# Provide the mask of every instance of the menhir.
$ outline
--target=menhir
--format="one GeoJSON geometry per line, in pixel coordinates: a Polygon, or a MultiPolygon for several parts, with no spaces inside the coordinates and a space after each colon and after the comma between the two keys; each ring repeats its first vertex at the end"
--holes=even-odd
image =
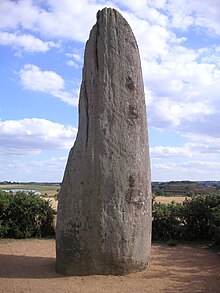
{"type": "Polygon", "coordinates": [[[151,242],[151,189],[149,152],[144,91],[140,59],[137,43],[129,25],[119,12],[113,9],[106,8],[97,13],[97,21],[91,31],[85,50],[83,74],[79,102],[79,127],[77,137],[74,145],[70,152],[59,197],[56,234],[56,266],[57,272],[69,275],[110,274],[124,274],[144,269],[148,262],[149,253],[151,242]]]}

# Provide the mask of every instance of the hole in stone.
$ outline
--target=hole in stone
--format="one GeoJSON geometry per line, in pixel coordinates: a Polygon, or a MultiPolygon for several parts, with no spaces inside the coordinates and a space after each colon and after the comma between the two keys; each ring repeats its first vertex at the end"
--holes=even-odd
{"type": "Polygon", "coordinates": [[[129,75],[126,79],[126,86],[129,90],[133,91],[135,87],[134,84],[133,80],[129,75]]]}

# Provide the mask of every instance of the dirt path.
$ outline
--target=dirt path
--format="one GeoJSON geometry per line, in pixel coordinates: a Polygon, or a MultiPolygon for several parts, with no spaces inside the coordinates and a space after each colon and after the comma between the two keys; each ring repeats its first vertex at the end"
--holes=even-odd
{"type": "Polygon", "coordinates": [[[57,293],[55,292],[64,293],[68,292],[75,293],[104,293],[108,292],[115,293],[133,293],[152,292],[150,293],[165,292],[173,293],[180,292],[187,292],[192,293],[196,292],[215,293],[220,292],[220,257],[217,253],[211,252],[204,248],[183,245],[179,245],[175,247],[169,247],[165,245],[153,245],[152,248],[150,264],[147,270],[125,276],[96,276],[74,277],[66,277],[56,273],[54,269],[55,261],[55,240],[0,240],[0,292],[9,293],[14,292],[18,293],[22,292],[57,293]]]}

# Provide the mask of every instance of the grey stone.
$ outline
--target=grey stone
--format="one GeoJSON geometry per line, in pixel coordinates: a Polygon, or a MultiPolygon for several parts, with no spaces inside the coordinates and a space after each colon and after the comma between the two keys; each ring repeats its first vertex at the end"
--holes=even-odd
{"type": "Polygon", "coordinates": [[[151,239],[151,189],[149,152],[144,91],[140,59],[137,43],[130,27],[126,20],[115,9],[105,8],[97,13],[97,22],[92,29],[85,50],[83,74],[79,102],[79,127],[77,137],[74,145],[70,152],[59,197],[56,233],[56,268],[57,272],[69,275],[108,274],[124,274],[144,269],[148,262],[151,239]]]}

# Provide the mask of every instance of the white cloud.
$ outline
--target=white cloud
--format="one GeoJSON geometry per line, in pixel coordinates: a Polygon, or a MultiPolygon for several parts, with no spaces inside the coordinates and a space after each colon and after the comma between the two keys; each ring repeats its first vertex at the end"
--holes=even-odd
{"type": "Polygon", "coordinates": [[[172,157],[177,156],[175,157],[183,156],[188,157],[192,157],[192,152],[188,146],[186,145],[182,147],[171,147],[158,146],[150,148],[150,153],[152,158],[159,158],[172,157]]]}
{"type": "Polygon", "coordinates": [[[77,68],[81,65],[82,65],[83,59],[80,53],[78,52],[74,52],[76,53],[66,53],[65,55],[69,58],[70,58],[72,59],[67,61],[67,65],[77,68]]]}
{"type": "Polygon", "coordinates": [[[79,67],[77,63],[72,60],[68,60],[66,63],[67,63],[67,65],[77,68],[79,67]]]}
{"type": "Polygon", "coordinates": [[[0,27],[3,29],[17,30],[21,27],[26,30],[32,30],[48,37],[61,37],[84,42],[88,36],[89,31],[95,20],[95,16],[98,9],[101,8],[101,4],[91,3],[85,0],[72,1],[66,0],[61,1],[57,0],[49,1],[40,1],[22,0],[15,2],[5,0],[1,0],[0,9],[1,22],[0,27]]]}
{"type": "MultiPolygon", "coordinates": [[[[182,177],[182,175],[186,172],[189,172],[189,167],[191,172],[196,170],[196,172],[201,173],[199,172],[205,173],[205,171],[200,169],[201,167],[201,166],[210,168],[212,169],[217,167],[220,168],[220,164],[219,163],[215,163],[199,161],[187,161],[189,162],[180,163],[176,163],[172,162],[168,163],[158,163],[154,164],[154,168],[160,170],[166,170],[172,172],[180,172],[182,177]]],[[[168,176],[170,175],[168,174],[167,174],[168,176]]],[[[206,171],[207,173],[207,170],[206,171]]]]}
{"type": "Polygon", "coordinates": [[[152,163],[152,177],[154,181],[156,178],[160,178],[161,181],[169,181],[174,179],[177,180],[190,180],[194,181],[198,180],[219,180],[220,162],[208,161],[193,160],[180,163],[174,162],[152,163]]]}
{"type": "Polygon", "coordinates": [[[61,76],[60,76],[56,73],[52,71],[41,71],[37,66],[30,64],[26,64],[23,69],[21,69],[19,73],[21,80],[21,82],[24,88],[36,91],[50,92],[62,90],[64,87],[65,82],[64,81],[61,76]]]}
{"type": "Polygon", "coordinates": [[[3,180],[19,182],[28,182],[32,181],[41,182],[62,182],[62,177],[67,159],[67,157],[53,157],[45,160],[36,160],[30,159],[25,161],[17,159],[12,159],[4,160],[0,158],[1,167],[0,174],[0,180],[3,181],[3,180]]]}
{"type": "Polygon", "coordinates": [[[34,52],[45,52],[49,50],[50,48],[54,47],[58,47],[58,45],[53,42],[44,42],[38,38],[37,38],[32,35],[13,33],[11,33],[0,31],[0,45],[4,45],[11,46],[17,51],[22,50],[24,51],[33,53],[34,52]]]}
{"type": "Polygon", "coordinates": [[[197,137],[197,140],[193,135],[193,137],[192,141],[187,144],[188,146],[192,151],[195,150],[201,154],[205,154],[204,155],[208,154],[209,155],[214,154],[216,155],[216,159],[217,161],[220,153],[220,138],[210,137],[197,137]]]}
{"type": "Polygon", "coordinates": [[[220,164],[220,159],[219,155],[220,151],[220,138],[216,139],[212,137],[196,137],[194,136],[190,138],[190,141],[178,147],[166,146],[155,146],[150,149],[151,156],[152,176],[153,180],[159,180],[163,181],[172,180],[219,180],[220,164]]]}
{"type": "Polygon", "coordinates": [[[82,56],[81,55],[77,53],[73,53],[72,56],[74,59],[75,60],[79,62],[82,62],[82,56]]]}
{"type": "Polygon", "coordinates": [[[65,91],[65,82],[61,76],[56,73],[52,71],[41,71],[40,68],[34,65],[30,64],[26,64],[23,69],[20,70],[19,75],[22,86],[26,89],[30,90],[43,92],[48,93],[53,96],[57,98],[70,105],[78,106],[78,97],[74,99],[74,94],[73,94],[69,92],[65,91]]]}
{"type": "Polygon", "coordinates": [[[219,21],[220,13],[220,8],[218,0],[209,0],[211,1],[203,0],[187,0],[181,1],[169,0],[166,4],[166,9],[171,19],[171,25],[176,28],[187,29],[193,25],[196,27],[200,28],[206,33],[214,34],[216,35],[220,35],[219,21]]]}
{"type": "Polygon", "coordinates": [[[178,147],[168,146],[155,146],[150,148],[150,153],[152,158],[155,159],[169,159],[173,157],[189,158],[190,157],[206,160],[212,159],[216,161],[219,161],[220,146],[220,138],[214,139],[216,138],[208,137],[197,137],[197,138],[193,136],[190,141],[178,147]]]}
{"type": "MultiPolygon", "coordinates": [[[[188,127],[191,125],[199,123],[204,124],[200,119],[202,116],[204,120],[206,116],[211,115],[214,111],[211,106],[204,102],[192,102],[194,101],[183,103],[185,102],[181,102],[177,103],[176,101],[171,99],[167,97],[157,97],[157,102],[150,104],[149,109],[149,119],[150,125],[156,128],[167,128],[174,129],[177,131],[182,131],[182,133],[186,132],[190,130],[188,127]]],[[[193,128],[190,129],[193,131],[193,128]]],[[[194,127],[194,131],[196,130],[194,127]]]]}
{"type": "Polygon", "coordinates": [[[152,24],[156,24],[162,27],[167,27],[169,21],[176,28],[186,29],[190,26],[195,25],[216,34],[220,34],[219,23],[220,8],[218,0],[206,1],[208,0],[184,0],[180,1],[172,0],[156,0],[152,1],[142,0],[137,1],[129,0],[126,1],[122,0],[102,1],[76,0],[73,2],[69,0],[38,1],[22,0],[16,2],[5,0],[1,0],[0,9],[1,20],[0,27],[3,29],[17,29],[21,27],[27,30],[32,30],[40,32],[45,35],[50,36],[62,37],[84,42],[88,36],[89,30],[95,22],[95,17],[97,10],[107,6],[130,10],[138,18],[144,19],[148,21],[152,24]]]}
{"type": "Polygon", "coordinates": [[[220,114],[219,110],[220,106],[219,94],[220,90],[220,70],[215,62],[216,56],[214,60],[207,52],[210,51],[205,49],[194,50],[185,48],[179,45],[169,50],[169,54],[162,58],[160,63],[144,60],[144,69],[145,83],[148,90],[151,94],[151,101],[148,107],[150,125],[159,128],[168,128],[173,129],[183,134],[190,133],[198,133],[207,135],[207,131],[219,133],[218,118],[220,114]],[[205,58],[208,62],[205,63],[205,58]],[[207,59],[209,55],[209,61],[207,59]]]}
{"type": "Polygon", "coordinates": [[[77,129],[71,126],[66,126],[43,119],[31,118],[33,119],[14,120],[0,121],[0,155],[28,155],[39,154],[43,150],[65,149],[69,149],[73,144],[77,133],[77,129]]]}
{"type": "Polygon", "coordinates": [[[0,15],[1,17],[0,28],[5,29],[18,29],[20,25],[21,26],[25,29],[33,29],[40,15],[41,9],[41,8],[36,5],[34,5],[32,0],[8,1],[10,0],[1,0],[0,5],[0,15]]]}

